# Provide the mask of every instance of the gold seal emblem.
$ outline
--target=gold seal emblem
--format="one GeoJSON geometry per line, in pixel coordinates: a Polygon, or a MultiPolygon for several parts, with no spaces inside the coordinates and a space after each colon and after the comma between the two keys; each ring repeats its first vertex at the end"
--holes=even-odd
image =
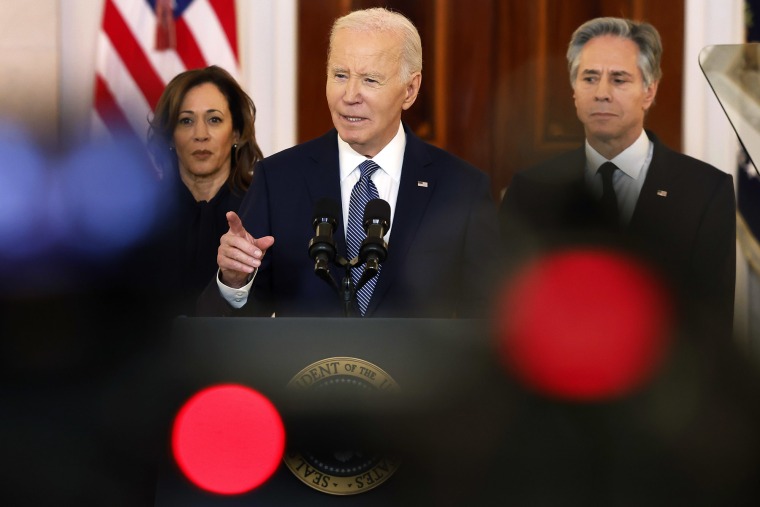
{"type": "MultiPolygon", "coordinates": [[[[375,488],[389,479],[399,466],[399,461],[386,457],[378,457],[359,450],[341,450],[333,452],[315,452],[303,450],[288,450],[283,458],[285,463],[292,473],[308,486],[325,493],[336,495],[352,495],[362,493],[375,488]]],[[[347,389],[355,391],[370,390],[397,390],[398,386],[391,376],[376,365],[360,359],[345,357],[333,357],[318,361],[304,368],[292,378],[288,384],[288,388],[299,389],[347,389]]]]}

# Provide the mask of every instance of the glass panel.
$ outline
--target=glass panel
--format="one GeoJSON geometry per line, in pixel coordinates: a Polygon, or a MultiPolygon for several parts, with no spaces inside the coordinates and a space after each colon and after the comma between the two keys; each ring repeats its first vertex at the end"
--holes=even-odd
{"type": "Polygon", "coordinates": [[[760,159],[760,43],[755,43],[744,44],[707,46],[700,52],[699,61],[702,70],[741,142],[757,170],[760,159]]]}

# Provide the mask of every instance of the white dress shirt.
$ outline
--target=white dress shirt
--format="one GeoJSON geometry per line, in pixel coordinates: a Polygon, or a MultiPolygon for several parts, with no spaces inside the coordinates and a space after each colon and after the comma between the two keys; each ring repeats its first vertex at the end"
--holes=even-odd
{"type": "MultiPolygon", "coordinates": [[[[385,237],[387,243],[392,228],[398,192],[405,149],[406,137],[403,128],[400,122],[398,133],[372,160],[381,167],[372,174],[371,179],[377,188],[379,197],[389,203],[391,211],[391,226],[385,237]]],[[[358,166],[368,159],[354,150],[338,136],[341,194],[344,231],[345,232],[348,220],[350,199],[353,188],[360,178],[361,174],[358,166]]]]}

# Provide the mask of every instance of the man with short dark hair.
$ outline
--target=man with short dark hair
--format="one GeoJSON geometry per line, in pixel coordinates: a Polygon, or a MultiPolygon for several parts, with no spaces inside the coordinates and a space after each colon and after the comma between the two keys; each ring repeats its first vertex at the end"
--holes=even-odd
{"type": "Polygon", "coordinates": [[[705,163],[668,149],[650,132],[644,130],[645,116],[654,102],[661,74],[660,63],[662,48],[659,34],[652,25],[619,18],[597,18],[583,24],[573,34],[567,53],[569,71],[578,118],[583,123],[586,137],[585,146],[514,175],[501,207],[502,238],[508,251],[519,258],[519,246],[527,237],[557,244],[601,238],[631,246],[645,258],[652,260],[681,284],[686,294],[709,312],[712,332],[722,335],[730,334],[732,325],[735,275],[735,198],[731,176],[705,163]]]}

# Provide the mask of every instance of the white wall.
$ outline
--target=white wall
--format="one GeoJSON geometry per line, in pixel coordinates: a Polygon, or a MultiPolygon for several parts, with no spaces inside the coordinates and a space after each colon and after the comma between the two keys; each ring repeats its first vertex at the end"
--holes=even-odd
{"type": "MultiPolygon", "coordinates": [[[[686,23],[684,52],[683,135],[684,152],[732,174],[736,172],[739,145],[735,133],[701,71],[698,61],[699,53],[705,46],[719,44],[734,44],[744,42],[744,0],[686,0],[686,23]]],[[[740,250],[737,246],[735,333],[739,341],[746,342],[749,338],[749,315],[751,304],[748,295],[748,266],[740,250]]]]}
{"type": "Polygon", "coordinates": [[[103,11],[104,0],[59,0],[60,7],[60,33],[59,50],[61,115],[59,119],[59,125],[64,143],[76,143],[86,140],[93,98],[96,46],[97,34],[103,11]]]}
{"type": "Polygon", "coordinates": [[[736,168],[736,151],[738,144],[735,134],[702,72],[698,61],[699,53],[705,46],[717,44],[734,44],[744,42],[744,28],[743,24],[744,6],[743,0],[686,0],[686,15],[685,24],[683,110],[682,128],[684,142],[683,147],[685,153],[710,163],[727,172],[734,173],[736,168]]]}
{"type": "Polygon", "coordinates": [[[0,119],[15,127],[26,126],[40,143],[52,145],[56,144],[58,131],[56,124],[59,113],[58,89],[59,85],[58,62],[58,0],[0,0],[0,76],[0,119]]]}
{"type": "Polygon", "coordinates": [[[240,22],[238,27],[242,54],[244,83],[254,99],[257,109],[256,138],[266,156],[296,144],[296,128],[297,76],[295,67],[297,46],[297,23],[296,0],[238,0],[238,10],[240,22]]]}

